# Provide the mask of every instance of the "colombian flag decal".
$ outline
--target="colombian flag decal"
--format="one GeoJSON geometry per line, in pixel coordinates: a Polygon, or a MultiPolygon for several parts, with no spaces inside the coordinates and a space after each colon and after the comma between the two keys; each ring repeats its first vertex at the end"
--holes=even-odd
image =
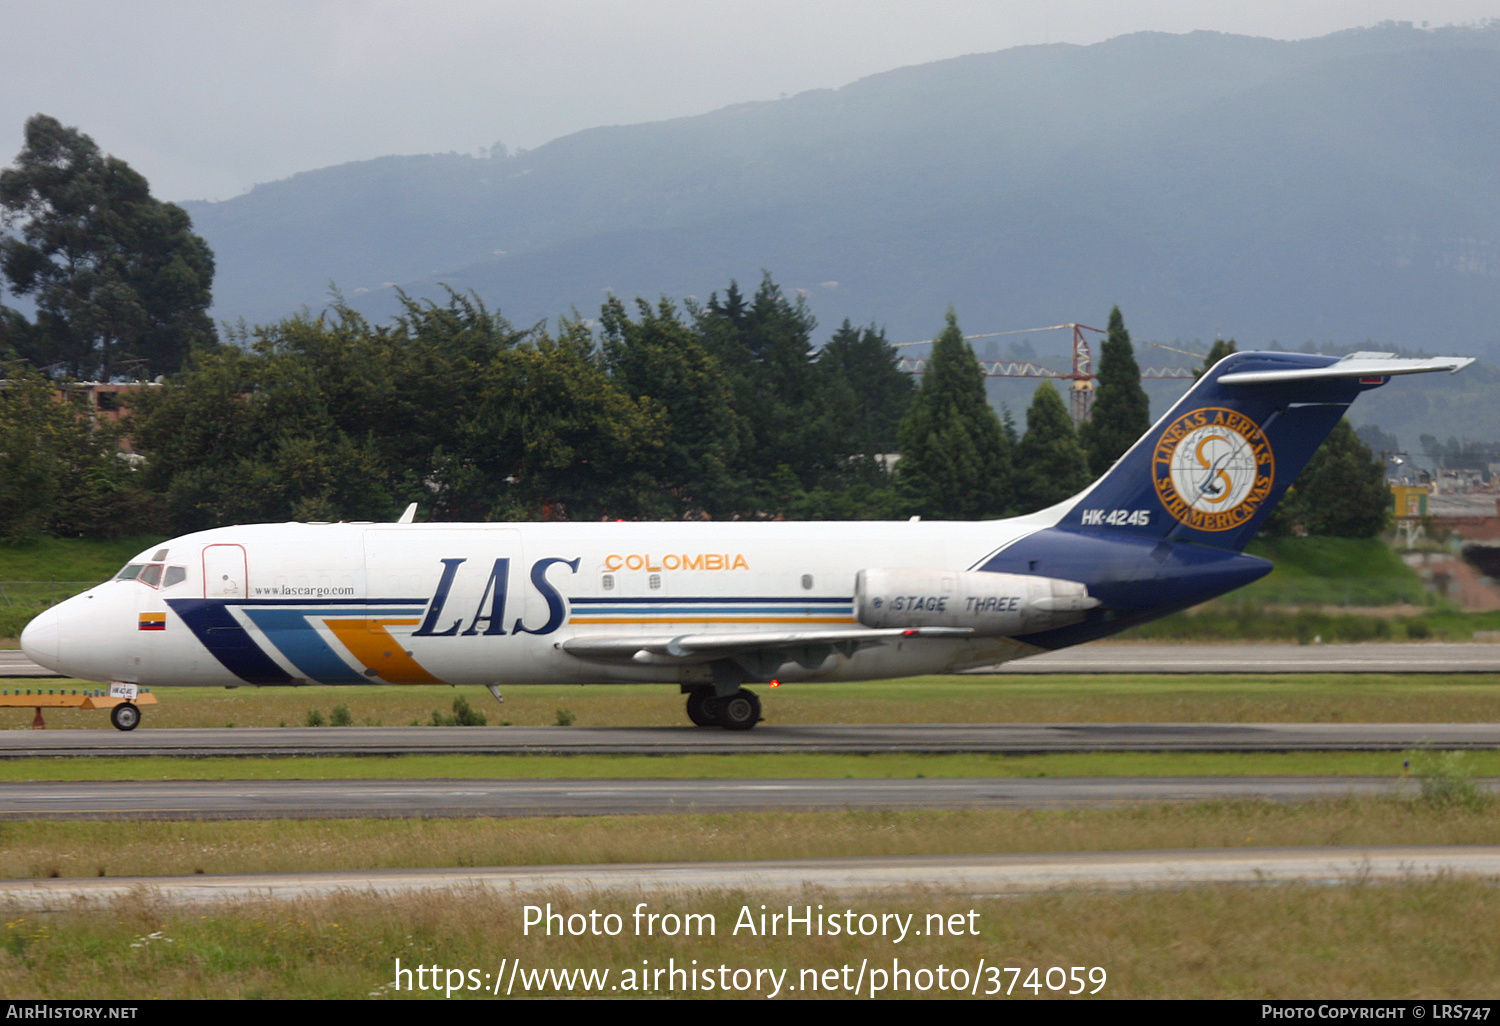
{"type": "Polygon", "coordinates": [[[166,613],[140,613],[138,617],[138,629],[142,631],[164,631],[166,627],[166,613]]]}

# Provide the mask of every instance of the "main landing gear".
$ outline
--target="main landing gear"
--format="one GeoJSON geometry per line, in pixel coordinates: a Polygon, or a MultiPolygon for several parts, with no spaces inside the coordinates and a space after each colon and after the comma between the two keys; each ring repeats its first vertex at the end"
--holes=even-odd
{"type": "Polygon", "coordinates": [[[753,692],[743,688],[724,698],[716,697],[714,687],[709,685],[695,688],[689,693],[686,704],[688,716],[694,724],[701,727],[716,726],[731,730],[750,730],[761,718],[761,707],[759,699],[753,692]]]}

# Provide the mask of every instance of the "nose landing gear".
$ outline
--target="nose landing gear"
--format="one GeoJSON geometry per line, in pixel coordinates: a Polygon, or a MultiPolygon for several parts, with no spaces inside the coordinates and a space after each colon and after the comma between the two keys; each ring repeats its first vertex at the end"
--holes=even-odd
{"type": "Polygon", "coordinates": [[[68,708],[90,710],[109,708],[112,725],[122,731],[129,731],[138,726],[142,718],[141,706],[158,704],[158,698],[147,689],[139,689],[132,699],[110,695],[103,691],[67,689],[18,689],[0,688],[0,708],[23,707],[35,709],[35,715],[31,725],[33,729],[46,729],[43,717],[43,708],[68,708]]]}

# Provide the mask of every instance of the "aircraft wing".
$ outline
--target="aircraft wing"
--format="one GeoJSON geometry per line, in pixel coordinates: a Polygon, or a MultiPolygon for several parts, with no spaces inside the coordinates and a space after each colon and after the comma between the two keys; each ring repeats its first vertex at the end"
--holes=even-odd
{"type": "Polygon", "coordinates": [[[848,655],[861,648],[891,640],[906,638],[959,638],[973,635],[970,628],[925,627],[905,628],[805,631],[764,631],[638,636],[579,636],[562,641],[559,646],[565,652],[583,659],[660,664],[683,664],[702,663],[729,656],[792,650],[815,646],[826,646],[842,650],[848,655]]]}

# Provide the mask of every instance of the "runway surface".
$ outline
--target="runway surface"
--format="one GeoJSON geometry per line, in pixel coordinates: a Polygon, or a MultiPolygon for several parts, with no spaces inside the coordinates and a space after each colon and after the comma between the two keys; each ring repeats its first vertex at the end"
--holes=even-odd
{"type": "Polygon", "coordinates": [[[1011,674],[1116,674],[1120,673],[1189,674],[1372,673],[1500,673],[1500,645],[1480,643],[1370,643],[1314,645],[1288,644],[1094,644],[1060,650],[969,672],[1011,674]]]}
{"type": "Polygon", "coordinates": [[[109,729],[0,731],[0,758],[63,756],[257,756],[445,754],[657,754],[967,752],[1015,754],[1096,751],[1247,752],[1260,751],[1398,751],[1415,748],[1500,749],[1500,724],[1150,723],[1062,724],[761,725],[746,733],[696,727],[408,727],[141,729],[126,733],[109,729]]]}
{"type": "MultiPolygon", "coordinates": [[[[36,910],[75,909],[79,900],[106,901],[133,895],[185,904],[252,899],[288,899],[354,893],[380,898],[436,889],[478,888],[521,897],[563,891],[609,898],[612,890],[623,904],[602,909],[628,915],[633,903],[654,893],[730,888],[750,893],[746,900],[765,900],[773,892],[794,892],[807,887],[853,893],[898,889],[957,892],[975,895],[1021,893],[1072,887],[1121,889],[1211,883],[1357,883],[1428,878],[1440,874],[1493,879],[1500,876],[1500,846],[1391,846],[1379,847],[1266,848],[1002,855],[914,856],[724,862],[553,866],[26,880],[0,882],[0,906],[36,910]]],[[[806,904],[806,895],[788,894],[786,899],[806,904]]]]}
{"type": "Polygon", "coordinates": [[[37,665],[29,660],[21,650],[0,650],[0,677],[55,678],[62,676],[37,665]]]}
{"type": "MultiPolygon", "coordinates": [[[[1415,795],[1417,782],[1367,777],[1095,777],[1075,778],[758,779],[549,779],[20,782],[0,784],[0,820],[67,819],[191,819],[568,816],[783,810],[1045,808],[1252,799],[1291,802],[1352,796],[1415,795]]],[[[1496,780],[1479,782],[1496,790],[1496,780]]]]}
{"type": "MultiPolygon", "coordinates": [[[[1279,644],[1092,644],[1039,655],[993,667],[967,671],[972,674],[1065,674],[1125,673],[1162,674],[1401,673],[1500,673],[1500,644],[1425,642],[1421,643],[1370,643],[1315,645],[1279,644]]],[[[0,677],[54,678],[60,676],[30,662],[20,650],[0,650],[0,677]]]]}

